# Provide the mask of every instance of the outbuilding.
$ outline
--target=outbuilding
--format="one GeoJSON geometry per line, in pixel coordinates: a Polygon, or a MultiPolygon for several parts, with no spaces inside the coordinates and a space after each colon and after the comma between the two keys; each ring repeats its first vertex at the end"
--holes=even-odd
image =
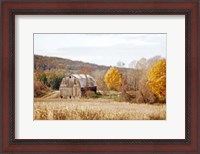
{"type": "Polygon", "coordinates": [[[63,98],[69,98],[67,99],[76,98],[80,98],[86,95],[86,91],[92,91],[96,93],[97,87],[96,81],[95,80],[92,76],[85,74],[72,74],[62,79],[59,90],[60,90],[60,97],[63,98]]]}

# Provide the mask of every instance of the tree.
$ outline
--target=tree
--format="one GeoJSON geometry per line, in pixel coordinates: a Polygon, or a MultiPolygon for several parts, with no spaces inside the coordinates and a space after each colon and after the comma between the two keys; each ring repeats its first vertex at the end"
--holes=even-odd
{"type": "Polygon", "coordinates": [[[137,60],[134,60],[130,62],[128,66],[130,68],[135,69],[136,68],[137,60]]]}
{"type": "Polygon", "coordinates": [[[147,69],[146,68],[147,59],[145,58],[141,58],[141,59],[137,61],[136,65],[136,69],[141,69],[139,70],[143,69],[147,69]]]}
{"type": "Polygon", "coordinates": [[[41,81],[42,84],[46,84],[47,82],[47,78],[45,73],[44,72],[40,72],[36,71],[34,73],[34,79],[38,81],[41,81]]]}
{"type": "Polygon", "coordinates": [[[91,68],[87,66],[85,66],[81,69],[81,73],[85,74],[86,81],[85,86],[86,84],[86,88],[87,88],[89,84],[87,74],[91,74],[91,68]]]}
{"type": "Polygon", "coordinates": [[[135,91],[139,90],[139,86],[141,78],[142,78],[143,74],[142,70],[134,69],[129,69],[127,72],[127,79],[128,85],[130,89],[135,91]]]}
{"type": "Polygon", "coordinates": [[[147,60],[147,65],[146,63],[147,67],[146,65],[147,69],[148,70],[158,61],[162,59],[161,56],[155,56],[147,60]]]}
{"type": "Polygon", "coordinates": [[[123,73],[122,76],[122,82],[120,88],[120,94],[119,101],[124,102],[125,101],[129,101],[127,95],[128,95],[127,92],[128,87],[127,78],[127,73],[123,73]]]}
{"type": "Polygon", "coordinates": [[[104,80],[108,88],[108,89],[113,90],[119,90],[121,86],[122,82],[122,79],[120,71],[115,67],[111,67],[107,72],[105,75],[104,80]]]}
{"type": "Polygon", "coordinates": [[[61,72],[49,72],[47,76],[47,86],[51,87],[53,89],[58,90],[60,86],[62,80],[65,76],[65,74],[61,72]]]}
{"type": "Polygon", "coordinates": [[[81,73],[86,74],[91,74],[91,68],[87,66],[85,66],[81,68],[81,73]]]}
{"type": "Polygon", "coordinates": [[[106,73],[106,71],[104,70],[96,70],[92,72],[92,76],[95,78],[98,90],[102,91],[103,93],[108,90],[106,85],[104,81],[104,77],[106,73]]]}
{"type": "Polygon", "coordinates": [[[165,101],[166,97],[166,60],[164,59],[157,61],[157,63],[155,63],[149,71],[148,74],[148,86],[154,94],[158,97],[160,101],[165,101]]]}
{"type": "Polygon", "coordinates": [[[138,99],[137,97],[136,102],[141,103],[154,103],[158,101],[157,97],[151,90],[148,86],[147,77],[146,75],[143,75],[140,80],[139,88],[138,99]]]}
{"type": "Polygon", "coordinates": [[[142,77],[142,75],[143,77],[145,73],[146,75],[146,69],[147,59],[143,58],[141,58],[141,59],[137,61],[135,60],[132,61],[129,65],[129,67],[132,69],[129,69],[128,74],[128,83],[131,89],[135,90],[135,91],[139,90],[139,87],[140,81],[142,77]]]}
{"type": "Polygon", "coordinates": [[[121,61],[118,61],[117,63],[117,67],[123,68],[125,65],[125,63],[121,61]]]}

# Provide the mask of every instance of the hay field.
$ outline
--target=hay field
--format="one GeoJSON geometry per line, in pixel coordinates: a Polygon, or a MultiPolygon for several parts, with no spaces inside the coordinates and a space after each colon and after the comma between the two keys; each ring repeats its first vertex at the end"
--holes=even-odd
{"type": "Polygon", "coordinates": [[[55,98],[51,98],[51,99],[47,97],[48,98],[35,98],[34,103],[34,120],[165,120],[166,118],[166,105],[164,104],[153,104],[155,105],[147,104],[138,104],[132,103],[132,104],[125,102],[116,102],[111,99],[97,98],[99,99],[71,99],[71,100],[55,98]]]}

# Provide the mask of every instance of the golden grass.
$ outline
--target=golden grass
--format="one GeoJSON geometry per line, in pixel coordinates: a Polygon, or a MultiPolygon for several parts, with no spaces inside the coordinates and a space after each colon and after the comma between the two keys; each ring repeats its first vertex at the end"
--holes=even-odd
{"type": "Polygon", "coordinates": [[[164,104],[158,104],[154,105],[148,104],[132,104],[124,102],[116,102],[110,99],[101,99],[103,98],[95,99],[74,99],[70,100],[64,99],[43,99],[39,98],[41,99],[35,99],[34,104],[34,120],[165,120],[166,118],[166,105],[164,104]]]}

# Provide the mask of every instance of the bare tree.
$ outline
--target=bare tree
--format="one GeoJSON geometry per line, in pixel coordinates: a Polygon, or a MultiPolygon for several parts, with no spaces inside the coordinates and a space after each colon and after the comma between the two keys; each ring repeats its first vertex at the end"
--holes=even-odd
{"type": "Polygon", "coordinates": [[[117,63],[117,67],[123,68],[125,65],[125,63],[121,61],[118,61],[117,63]]]}
{"type": "Polygon", "coordinates": [[[104,77],[106,73],[106,70],[102,70],[102,71],[97,70],[92,72],[92,76],[95,78],[97,85],[98,90],[103,92],[104,94],[106,90],[107,92],[107,87],[104,81],[104,77]]]}
{"type": "Polygon", "coordinates": [[[136,65],[136,69],[145,70],[146,69],[147,59],[145,58],[141,58],[141,59],[137,61],[136,65]]]}
{"type": "Polygon", "coordinates": [[[136,100],[137,102],[141,102],[145,103],[148,102],[152,103],[156,101],[156,97],[155,96],[149,89],[146,83],[147,83],[147,73],[148,71],[152,66],[154,64],[161,58],[160,56],[156,56],[149,59],[143,58],[139,59],[138,61],[134,60],[129,64],[130,69],[128,70],[127,79],[128,84],[131,89],[132,90],[137,91],[137,95],[138,93],[136,100]]]}
{"type": "Polygon", "coordinates": [[[147,70],[148,70],[159,60],[163,58],[160,56],[156,56],[154,57],[153,57],[147,60],[147,65],[146,63],[147,67],[146,65],[147,70]]]}
{"type": "Polygon", "coordinates": [[[137,60],[134,60],[130,62],[128,66],[130,68],[134,68],[135,69],[136,68],[137,60]]]}

